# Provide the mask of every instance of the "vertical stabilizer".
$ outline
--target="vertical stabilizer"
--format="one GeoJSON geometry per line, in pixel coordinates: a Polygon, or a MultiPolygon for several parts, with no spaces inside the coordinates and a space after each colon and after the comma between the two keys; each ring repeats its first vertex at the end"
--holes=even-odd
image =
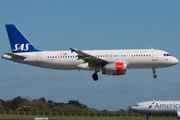
{"type": "Polygon", "coordinates": [[[37,49],[35,49],[35,48],[22,33],[15,25],[11,24],[7,24],[6,26],[5,24],[7,32],[9,39],[11,47],[13,53],[28,52],[32,52],[41,51],[37,49]]]}

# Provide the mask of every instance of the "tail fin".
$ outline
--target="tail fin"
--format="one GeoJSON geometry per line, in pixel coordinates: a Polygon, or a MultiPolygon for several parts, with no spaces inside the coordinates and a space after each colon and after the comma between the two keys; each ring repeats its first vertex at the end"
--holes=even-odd
{"type": "Polygon", "coordinates": [[[8,35],[11,46],[12,51],[13,53],[28,52],[32,52],[39,51],[41,50],[35,49],[35,48],[28,40],[15,25],[11,24],[8,24],[7,23],[6,28],[8,35]]]}

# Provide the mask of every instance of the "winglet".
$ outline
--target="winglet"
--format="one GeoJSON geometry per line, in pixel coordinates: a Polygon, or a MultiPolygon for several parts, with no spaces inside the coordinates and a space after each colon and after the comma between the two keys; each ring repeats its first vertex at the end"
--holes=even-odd
{"type": "Polygon", "coordinates": [[[74,51],[76,50],[72,48],[70,48],[70,49],[72,54],[74,51]]]}

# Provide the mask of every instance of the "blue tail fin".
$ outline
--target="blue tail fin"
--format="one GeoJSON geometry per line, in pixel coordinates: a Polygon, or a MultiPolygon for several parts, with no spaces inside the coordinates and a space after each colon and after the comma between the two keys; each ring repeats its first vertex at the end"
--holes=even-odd
{"type": "Polygon", "coordinates": [[[28,40],[15,25],[11,24],[8,24],[7,23],[6,28],[8,35],[11,46],[12,51],[13,53],[28,52],[32,52],[41,51],[39,50],[34,48],[34,47],[28,40]]]}

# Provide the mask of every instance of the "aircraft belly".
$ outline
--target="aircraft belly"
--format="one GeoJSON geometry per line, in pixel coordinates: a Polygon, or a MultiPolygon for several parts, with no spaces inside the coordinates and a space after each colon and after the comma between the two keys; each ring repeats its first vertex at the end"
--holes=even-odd
{"type": "Polygon", "coordinates": [[[154,110],[154,109],[150,111],[147,111],[148,114],[155,115],[171,115],[176,114],[176,110],[164,109],[158,109],[154,110]]]}
{"type": "Polygon", "coordinates": [[[153,108],[149,109],[150,108],[146,109],[140,109],[135,111],[143,114],[154,115],[176,115],[176,110],[170,109],[151,109],[153,108]]]}
{"type": "Polygon", "coordinates": [[[128,64],[127,69],[141,69],[141,68],[145,69],[148,68],[146,69],[153,68],[157,68],[168,67],[167,64],[164,64],[160,62],[156,61],[151,61],[149,62],[129,62],[129,66],[128,64]]]}
{"type": "Polygon", "coordinates": [[[67,70],[73,70],[77,69],[77,66],[80,62],[81,64],[81,61],[71,60],[61,60],[51,59],[46,60],[48,61],[43,61],[43,64],[47,66],[44,66],[44,67],[52,69],[67,70]]]}

